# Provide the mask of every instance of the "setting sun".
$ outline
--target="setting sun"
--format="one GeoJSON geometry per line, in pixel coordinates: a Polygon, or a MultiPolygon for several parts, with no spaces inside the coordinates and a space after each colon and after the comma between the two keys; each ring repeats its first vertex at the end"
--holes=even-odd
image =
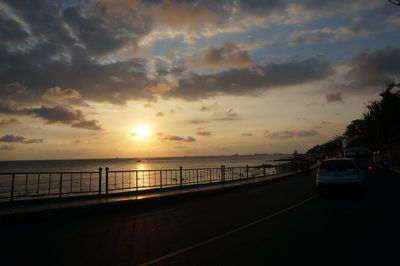
{"type": "Polygon", "coordinates": [[[135,137],[135,139],[143,141],[141,140],[143,140],[150,135],[150,131],[148,126],[144,125],[140,125],[138,126],[137,126],[132,130],[131,135],[135,137]]]}

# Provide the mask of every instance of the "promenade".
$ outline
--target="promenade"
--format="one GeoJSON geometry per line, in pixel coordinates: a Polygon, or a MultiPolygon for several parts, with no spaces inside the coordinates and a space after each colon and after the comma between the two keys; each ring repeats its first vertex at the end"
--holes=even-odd
{"type": "Polygon", "coordinates": [[[398,263],[397,250],[397,241],[400,236],[397,189],[400,185],[400,174],[378,171],[368,179],[368,194],[362,199],[349,194],[342,193],[321,197],[317,196],[314,177],[300,174],[239,189],[230,189],[196,197],[177,197],[173,200],[155,201],[144,206],[134,205],[124,208],[110,208],[105,212],[91,212],[68,216],[51,216],[32,222],[28,220],[1,226],[1,232],[3,245],[2,254],[3,265],[193,265],[392,265],[398,263]]]}

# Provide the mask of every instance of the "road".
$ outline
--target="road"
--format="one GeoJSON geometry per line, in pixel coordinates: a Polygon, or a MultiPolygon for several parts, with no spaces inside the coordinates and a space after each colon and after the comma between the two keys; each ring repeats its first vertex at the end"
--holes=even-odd
{"type": "Polygon", "coordinates": [[[2,245],[1,253],[1,265],[147,265],[234,265],[393,265],[400,264],[397,254],[400,235],[399,197],[397,191],[400,187],[400,175],[391,173],[377,172],[368,179],[368,193],[363,199],[348,193],[337,193],[321,197],[316,194],[313,176],[297,175],[274,183],[201,198],[189,199],[172,203],[160,203],[140,209],[133,209],[61,219],[54,217],[45,221],[7,226],[0,229],[2,245]]]}

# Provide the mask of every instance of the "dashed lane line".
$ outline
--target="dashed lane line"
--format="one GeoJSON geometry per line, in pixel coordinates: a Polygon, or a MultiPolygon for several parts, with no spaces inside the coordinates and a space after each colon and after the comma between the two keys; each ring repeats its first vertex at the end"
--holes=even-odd
{"type": "Polygon", "coordinates": [[[138,266],[144,266],[153,264],[159,262],[188,251],[212,242],[243,230],[260,223],[268,220],[281,214],[291,210],[301,205],[318,197],[318,193],[312,196],[281,210],[252,222],[225,233],[216,236],[206,240],[193,245],[187,247],[157,258],[147,262],[138,266]]]}

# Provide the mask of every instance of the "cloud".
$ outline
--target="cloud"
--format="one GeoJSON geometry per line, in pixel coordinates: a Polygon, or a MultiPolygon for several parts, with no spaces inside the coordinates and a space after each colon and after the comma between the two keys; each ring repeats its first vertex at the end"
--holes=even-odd
{"type": "MultiPolygon", "coordinates": [[[[365,38],[369,37],[376,32],[374,29],[368,25],[364,24],[356,24],[354,25],[338,27],[327,27],[315,29],[299,30],[293,32],[290,37],[286,44],[287,45],[311,44],[330,43],[352,39],[360,37],[365,38]]],[[[285,43],[280,42],[278,43],[270,44],[270,46],[277,46],[285,43]]]]}
{"type": "Polygon", "coordinates": [[[309,137],[318,135],[318,132],[314,130],[303,130],[297,131],[285,130],[283,131],[277,131],[273,132],[265,131],[265,135],[267,138],[276,139],[287,139],[295,137],[309,137]]]}
{"type": "Polygon", "coordinates": [[[211,68],[246,68],[256,65],[251,59],[247,51],[242,50],[233,42],[226,42],[220,47],[210,46],[197,57],[187,62],[188,66],[211,68]]]}
{"type": "Polygon", "coordinates": [[[64,100],[80,98],[81,96],[78,90],[74,89],[64,89],[64,90],[57,86],[53,87],[48,89],[45,94],[43,94],[42,98],[47,101],[60,101],[64,100]]]}
{"type": "Polygon", "coordinates": [[[397,14],[393,15],[389,17],[388,17],[386,21],[393,24],[400,25],[400,15],[398,12],[397,14]]]}
{"type": "MultiPolygon", "coordinates": [[[[25,1],[4,0],[1,5],[7,15],[0,18],[0,61],[5,67],[0,68],[0,99],[15,100],[20,108],[41,105],[44,98],[48,100],[77,99],[78,93],[81,101],[102,102],[121,104],[135,100],[156,101],[158,97],[198,100],[221,95],[244,95],[253,96],[266,90],[286,87],[320,80],[330,74],[330,62],[313,59],[269,64],[256,66],[244,48],[230,41],[218,46],[210,46],[198,54],[191,62],[198,66],[223,70],[219,73],[211,74],[186,73],[186,68],[172,62],[168,71],[149,73],[152,59],[139,58],[138,53],[144,50],[139,45],[162,39],[190,41],[225,33],[243,32],[283,24],[297,24],[336,14],[352,14],[356,11],[376,8],[381,1],[320,1],[293,2],[281,0],[259,1],[238,0],[234,1],[182,1],[168,0],[146,1],[132,0],[51,1],[47,0],[25,1]],[[22,86],[7,86],[15,82],[22,86]],[[52,92],[48,89],[59,87],[52,92]]],[[[323,32],[302,32],[306,34],[338,36],[368,35],[365,29],[326,28],[323,32]]],[[[1,113],[16,114],[12,107],[0,106],[1,113]]],[[[183,55],[178,56],[183,66],[183,55]]]]}
{"type": "Polygon", "coordinates": [[[72,125],[70,126],[77,128],[92,130],[96,130],[97,131],[102,130],[102,127],[98,124],[98,120],[90,120],[82,119],[82,120],[72,123],[72,125]]]}
{"type": "Polygon", "coordinates": [[[267,134],[267,137],[273,139],[286,139],[294,137],[296,135],[295,131],[278,131],[276,132],[272,132],[267,134]]]}
{"type": "Polygon", "coordinates": [[[226,121],[230,121],[241,120],[240,115],[233,111],[233,109],[231,109],[225,112],[214,112],[213,116],[215,120],[226,121]]]}
{"type": "Polygon", "coordinates": [[[326,99],[327,103],[338,102],[344,102],[344,100],[341,94],[342,93],[331,93],[326,95],[326,99]]]}
{"type": "Polygon", "coordinates": [[[21,124],[21,122],[19,120],[12,118],[10,119],[1,119],[0,122],[0,127],[14,124],[21,124]]]}
{"type": "Polygon", "coordinates": [[[314,136],[318,135],[318,132],[314,130],[301,130],[296,132],[296,136],[301,137],[307,137],[314,136]]]}
{"type": "Polygon", "coordinates": [[[207,122],[206,120],[198,119],[194,119],[189,121],[187,121],[191,124],[203,124],[207,122]]]}
{"type": "Polygon", "coordinates": [[[46,124],[54,124],[58,123],[71,125],[72,127],[93,130],[102,130],[101,126],[98,124],[98,120],[87,120],[85,114],[80,110],[74,110],[59,106],[51,107],[43,106],[39,108],[23,109],[22,112],[30,116],[40,118],[46,120],[46,124]]]}
{"type": "Polygon", "coordinates": [[[200,111],[202,112],[206,112],[211,111],[217,107],[218,103],[216,102],[208,106],[204,105],[201,107],[200,111]]]}
{"type": "Polygon", "coordinates": [[[43,139],[28,139],[24,137],[20,136],[15,136],[11,134],[7,134],[1,137],[0,138],[0,142],[18,143],[30,144],[37,143],[42,143],[43,141],[43,139]]]}
{"type": "Polygon", "coordinates": [[[349,90],[357,91],[380,88],[386,81],[400,78],[400,48],[389,46],[379,50],[374,50],[366,49],[354,55],[347,63],[347,65],[350,69],[344,77],[350,82],[342,87],[349,90]]]}
{"type": "Polygon", "coordinates": [[[241,136],[244,137],[250,137],[254,135],[251,133],[242,133],[241,136]]]}
{"type": "Polygon", "coordinates": [[[186,137],[176,136],[166,135],[162,133],[159,132],[155,135],[162,141],[170,141],[187,142],[195,142],[196,140],[196,139],[190,136],[186,137]]]}
{"type": "Polygon", "coordinates": [[[0,150],[9,151],[14,150],[16,149],[14,145],[2,145],[1,147],[0,145],[0,150]]]}
{"type": "Polygon", "coordinates": [[[213,74],[206,74],[202,75],[193,73],[178,80],[178,85],[170,90],[161,94],[165,98],[178,98],[191,101],[208,98],[221,95],[254,96],[263,91],[287,87],[304,84],[325,79],[332,73],[331,65],[326,61],[315,58],[309,58],[302,60],[295,60],[279,63],[272,63],[255,68],[247,69],[232,69],[213,74]]]}
{"type": "Polygon", "coordinates": [[[148,103],[146,105],[145,103],[143,107],[146,109],[150,109],[153,108],[153,105],[148,103]]]}
{"type": "Polygon", "coordinates": [[[203,136],[210,136],[211,134],[211,132],[209,131],[203,131],[205,130],[201,131],[201,130],[197,132],[196,135],[203,136]]]}
{"type": "Polygon", "coordinates": [[[21,115],[16,107],[16,103],[14,100],[7,98],[1,99],[0,97],[0,113],[11,115],[21,115]]]}
{"type": "Polygon", "coordinates": [[[157,4],[151,5],[147,8],[147,12],[152,16],[159,25],[168,26],[175,28],[188,27],[193,30],[203,26],[206,24],[210,24],[218,19],[218,10],[212,9],[208,6],[200,2],[196,3],[193,1],[184,2],[178,1],[158,1],[157,4]]]}
{"type": "Polygon", "coordinates": [[[173,115],[178,112],[182,112],[183,110],[183,108],[179,107],[175,107],[177,108],[170,109],[170,115],[173,115]]]}
{"type": "Polygon", "coordinates": [[[159,112],[154,115],[157,117],[164,117],[164,113],[163,112],[159,112]]]}
{"type": "MultiPolygon", "coordinates": [[[[6,43],[0,41],[0,61],[9,67],[0,69],[0,100],[9,97],[19,103],[37,103],[44,94],[48,93],[47,88],[52,87],[56,84],[61,88],[73,88],[79,92],[83,100],[102,102],[106,101],[116,104],[124,104],[128,100],[137,99],[154,100],[153,95],[145,89],[157,83],[148,78],[144,70],[146,64],[145,60],[132,58],[139,39],[148,33],[151,29],[153,22],[148,16],[137,12],[132,7],[125,10],[127,14],[123,16],[110,16],[102,4],[91,4],[84,1],[56,1],[38,0],[34,2],[4,1],[2,5],[10,13],[6,22],[11,27],[9,32],[2,32],[8,40],[6,43]],[[24,84],[25,88],[16,90],[5,85],[16,82],[24,84]]],[[[0,20],[0,29],[4,26],[0,20]]],[[[77,94],[73,92],[70,96],[77,94]]]]}

